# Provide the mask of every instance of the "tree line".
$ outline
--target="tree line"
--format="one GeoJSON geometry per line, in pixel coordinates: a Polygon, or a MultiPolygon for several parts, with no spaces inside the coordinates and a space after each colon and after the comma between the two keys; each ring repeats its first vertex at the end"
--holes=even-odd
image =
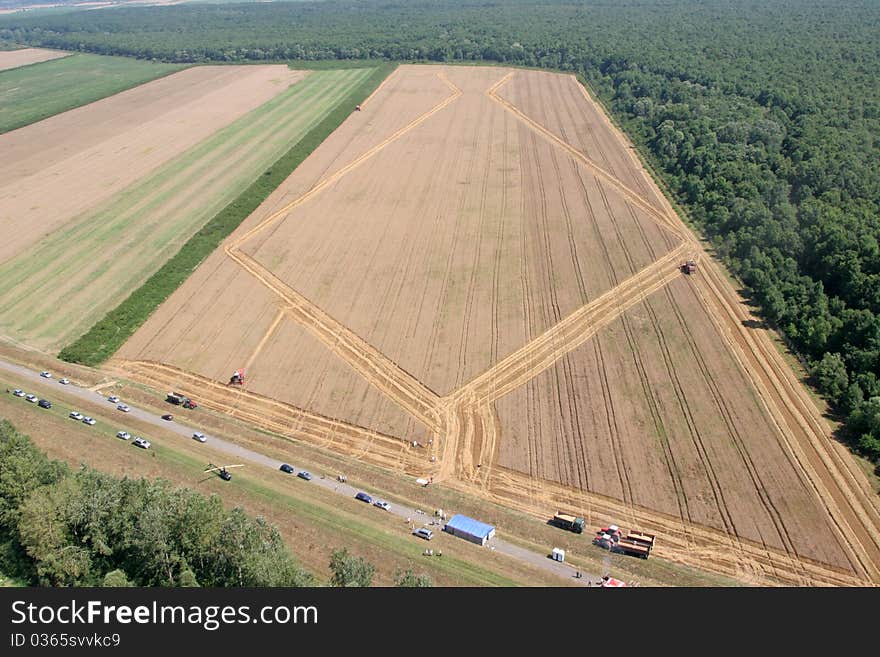
{"type": "Polygon", "coordinates": [[[66,464],[50,459],[6,420],[0,421],[0,571],[34,586],[306,586],[314,583],[314,578],[301,567],[286,548],[277,529],[261,518],[250,518],[241,508],[226,509],[218,496],[207,497],[190,489],[176,488],[164,480],[119,478],[85,467],[73,472],[66,464]]]}
{"type": "MultiPolygon", "coordinates": [[[[31,586],[146,586],[299,587],[320,585],[319,581],[301,567],[285,546],[277,529],[260,517],[252,518],[239,508],[225,509],[218,495],[207,497],[191,489],[176,488],[164,480],[119,478],[85,467],[73,472],[65,463],[50,459],[8,421],[0,419],[0,573],[31,586]]],[[[343,548],[330,553],[331,587],[371,587],[376,567],[343,548]]],[[[394,579],[396,587],[430,587],[433,583],[428,575],[415,573],[412,569],[397,569],[394,579]]]]}
{"type": "Polygon", "coordinates": [[[880,462],[880,152],[880,6],[869,0],[609,0],[586,4],[567,0],[329,0],[325,2],[245,5],[187,5],[1,19],[0,38],[30,44],[182,62],[350,59],[493,62],[574,72],[588,83],[640,148],[683,208],[807,366],[814,383],[846,421],[844,435],[854,449],[880,462]]]}

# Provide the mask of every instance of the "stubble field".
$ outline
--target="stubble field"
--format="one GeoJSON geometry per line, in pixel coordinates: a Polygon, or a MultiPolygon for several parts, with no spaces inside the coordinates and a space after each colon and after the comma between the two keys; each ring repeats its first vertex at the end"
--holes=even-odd
{"type": "Polygon", "coordinates": [[[403,66],[189,279],[120,351],[114,367],[150,385],[180,387],[212,407],[366,461],[419,474],[545,518],[564,506],[596,523],[617,522],[660,534],[659,555],[765,583],[848,584],[878,581],[880,515],[851,468],[828,443],[828,427],[764,332],[743,328],[748,316],[730,285],[628,150],[629,145],[572,76],[501,69],[403,66]],[[245,389],[225,387],[230,371],[245,366],[249,377],[245,389]],[[699,260],[698,274],[686,278],[677,268],[688,256],[699,260]]]}
{"type": "Polygon", "coordinates": [[[38,48],[23,48],[18,50],[0,51],[0,71],[6,70],[63,57],[68,56],[69,53],[38,48]]]}

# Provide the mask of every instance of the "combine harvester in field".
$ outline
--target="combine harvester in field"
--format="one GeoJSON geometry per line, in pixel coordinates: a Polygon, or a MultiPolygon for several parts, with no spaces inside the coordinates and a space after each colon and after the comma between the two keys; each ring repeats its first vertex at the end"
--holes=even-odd
{"type": "Polygon", "coordinates": [[[680,266],[681,272],[690,275],[696,273],[696,264],[695,260],[688,260],[680,266]]]}
{"type": "Polygon", "coordinates": [[[244,368],[240,368],[233,373],[230,378],[228,385],[233,386],[233,385],[242,386],[245,384],[245,373],[244,368]]]}
{"type": "Polygon", "coordinates": [[[616,525],[610,525],[609,527],[600,529],[593,540],[593,544],[616,553],[620,553],[647,559],[655,543],[655,535],[646,534],[636,530],[632,530],[624,536],[616,525]]]}

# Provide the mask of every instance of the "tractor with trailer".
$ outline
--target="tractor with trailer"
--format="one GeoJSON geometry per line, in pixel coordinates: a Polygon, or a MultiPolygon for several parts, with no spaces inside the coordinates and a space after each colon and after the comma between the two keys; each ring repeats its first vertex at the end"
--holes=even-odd
{"type": "Polygon", "coordinates": [[[197,407],[196,403],[186,396],[177,392],[169,392],[166,397],[166,401],[175,405],[179,405],[187,409],[193,409],[197,407]]]}
{"type": "Polygon", "coordinates": [[[613,552],[647,559],[654,546],[656,537],[636,530],[635,529],[624,535],[616,525],[612,525],[599,530],[593,540],[593,544],[613,552]]]}
{"type": "Polygon", "coordinates": [[[585,526],[585,522],[584,518],[576,517],[571,515],[560,513],[556,513],[550,523],[555,526],[579,534],[583,533],[585,526]]]}

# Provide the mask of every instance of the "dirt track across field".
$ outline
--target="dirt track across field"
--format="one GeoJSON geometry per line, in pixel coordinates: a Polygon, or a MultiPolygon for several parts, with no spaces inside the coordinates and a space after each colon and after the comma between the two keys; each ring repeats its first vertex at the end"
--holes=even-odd
{"type": "Polygon", "coordinates": [[[840,585],[880,583],[880,513],[861,473],[831,440],[829,427],[765,331],[747,328],[748,311],[723,274],[642,169],[625,139],[572,76],[493,69],[404,66],[309,159],[124,347],[115,367],[146,384],[182,386],[211,406],[263,426],[382,466],[432,478],[545,519],[561,508],[585,515],[592,526],[614,521],[660,535],[659,555],[761,584],[840,585]],[[229,372],[246,363],[254,374],[245,391],[223,385],[229,372]],[[285,349],[320,371],[295,377],[285,349]],[[689,257],[698,261],[698,273],[686,278],[677,267],[689,257]],[[199,324],[177,320],[190,301],[199,324]],[[235,340],[239,327],[248,327],[242,347],[235,340]],[[409,79],[423,94],[405,95],[409,79]]]}
{"type": "Polygon", "coordinates": [[[16,68],[22,66],[60,58],[70,55],[70,53],[45,49],[33,48],[25,48],[23,49],[8,51],[0,51],[0,71],[16,68]]]}

